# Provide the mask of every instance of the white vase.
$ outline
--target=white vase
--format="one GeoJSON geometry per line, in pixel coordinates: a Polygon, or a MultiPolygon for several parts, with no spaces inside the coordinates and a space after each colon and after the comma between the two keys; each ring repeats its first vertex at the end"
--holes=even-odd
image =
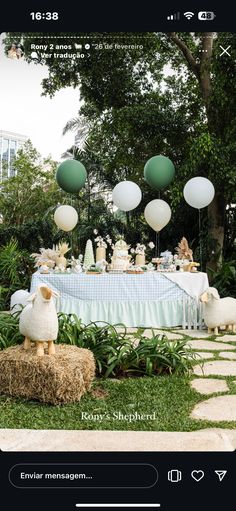
{"type": "Polygon", "coordinates": [[[103,259],[106,260],[106,248],[104,247],[97,247],[96,250],[96,262],[103,260],[103,259]]]}
{"type": "Polygon", "coordinates": [[[56,266],[62,265],[63,266],[66,268],[67,264],[67,259],[62,255],[60,255],[56,257],[56,266]]]}
{"type": "Polygon", "coordinates": [[[138,266],[144,266],[145,264],[145,255],[143,254],[137,254],[135,260],[135,265],[138,266]]]}

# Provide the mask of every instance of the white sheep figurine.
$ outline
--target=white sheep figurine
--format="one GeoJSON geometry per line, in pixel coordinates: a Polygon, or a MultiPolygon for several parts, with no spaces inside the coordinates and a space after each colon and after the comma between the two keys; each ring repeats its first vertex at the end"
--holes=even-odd
{"type": "Polygon", "coordinates": [[[220,298],[219,294],[216,288],[210,287],[201,295],[200,299],[204,304],[204,319],[206,324],[208,328],[208,333],[214,332],[214,334],[218,334],[218,329],[221,327],[226,326],[226,329],[236,331],[236,299],[229,297],[224,298],[220,298]]]}
{"type": "Polygon", "coordinates": [[[27,301],[30,295],[30,293],[26,290],[17,290],[16,292],[11,295],[10,302],[10,311],[13,316],[15,313],[19,313],[23,310],[21,309],[27,305],[27,301]]]}
{"type": "Polygon", "coordinates": [[[53,296],[59,296],[59,294],[51,289],[45,284],[38,286],[36,293],[34,293],[27,299],[30,303],[24,308],[20,316],[19,327],[20,333],[25,336],[23,347],[27,350],[31,347],[31,341],[36,342],[36,352],[37,356],[44,356],[44,343],[48,342],[48,354],[51,355],[55,354],[55,347],[53,341],[57,339],[58,331],[58,319],[56,309],[53,298],[53,296]]]}

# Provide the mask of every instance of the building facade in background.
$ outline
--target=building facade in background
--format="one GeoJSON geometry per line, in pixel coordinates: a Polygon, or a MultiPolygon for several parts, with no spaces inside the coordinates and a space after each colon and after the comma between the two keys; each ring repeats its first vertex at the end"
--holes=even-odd
{"type": "Polygon", "coordinates": [[[5,179],[6,179],[15,175],[14,164],[14,159],[17,152],[27,140],[29,137],[17,133],[1,130],[0,131],[0,182],[5,179]]]}

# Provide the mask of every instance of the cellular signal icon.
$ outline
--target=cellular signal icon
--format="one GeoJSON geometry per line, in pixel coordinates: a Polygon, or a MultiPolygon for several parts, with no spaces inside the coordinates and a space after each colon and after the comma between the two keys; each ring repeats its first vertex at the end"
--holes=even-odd
{"type": "Polygon", "coordinates": [[[167,16],[167,20],[180,20],[180,12],[178,12],[167,16]]]}

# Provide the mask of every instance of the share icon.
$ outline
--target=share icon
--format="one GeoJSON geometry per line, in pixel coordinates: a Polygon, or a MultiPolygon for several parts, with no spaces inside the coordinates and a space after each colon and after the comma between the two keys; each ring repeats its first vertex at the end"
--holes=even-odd
{"type": "Polygon", "coordinates": [[[221,482],[225,476],[227,472],[227,470],[215,470],[215,472],[219,478],[220,483],[221,482]]]}

